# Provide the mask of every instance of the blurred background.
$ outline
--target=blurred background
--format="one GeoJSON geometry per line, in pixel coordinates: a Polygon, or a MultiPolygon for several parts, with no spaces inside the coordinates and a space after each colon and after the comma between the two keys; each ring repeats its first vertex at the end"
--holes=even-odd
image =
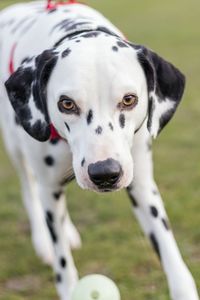
{"type": "MultiPolygon", "coordinates": [[[[194,276],[200,291],[200,95],[200,0],[170,0],[166,1],[126,0],[121,1],[111,0],[87,0],[86,3],[99,10],[119,27],[132,42],[148,46],[181,69],[187,78],[187,87],[183,101],[174,118],[154,143],[155,177],[163,198],[181,251],[194,276]]],[[[68,203],[73,220],[79,229],[83,240],[83,249],[74,252],[75,261],[81,276],[91,273],[101,273],[114,279],[121,291],[122,299],[131,300],[165,300],[169,299],[167,284],[158,260],[149,243],[144,237],[135,219],[132,215],[131,208],[127,195],[123,192],[98,196],[92,193],[81,191],[74,181],[67,188],[68,203]]],[[[30,239],[29,227],[26,214],[22,204],[19,185],[15,172],[7,157],[2,141],[0,144],[0,300],[41,300],[57,299],[56,293],[53,282],[53,276],[50,268],[43,266],[39,259],[35,256],[30,239]]],[[[0,9],[20,1],[0,0],[0,9]]]]}

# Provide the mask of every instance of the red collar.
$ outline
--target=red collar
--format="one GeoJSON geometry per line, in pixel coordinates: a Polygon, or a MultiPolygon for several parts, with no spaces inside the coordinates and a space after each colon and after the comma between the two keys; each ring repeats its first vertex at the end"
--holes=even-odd
{"type": "Polygon", "coordinates": [[[51,134],[50,137],[50,141],[57,139],[63,139],[64,140],[58,133],[53,124],[51,122],[50,127],[51,134]]]}
{"type": "Polygon", "coordinates": [[[62,5],[66,5],[79,3],[75,0],[61,1],[47,0],[48,1],[47,6],[47,10],[51,10],[57,8],[57,6],[62,5]]]}
{"type": "Polygon", "coordinates": [[[12,48],[11,51],[9,65],[9,72],[11,76],[14,72],[14,55],[17,44],[18,43],[15,43],[12,48]]]}

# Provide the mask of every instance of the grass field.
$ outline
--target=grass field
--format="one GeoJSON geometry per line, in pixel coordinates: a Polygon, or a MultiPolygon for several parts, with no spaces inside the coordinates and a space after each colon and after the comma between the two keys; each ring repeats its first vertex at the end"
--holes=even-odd
{"type": "MultiPolygon", "coordinates": [[[[200,4],[199,0],[139,1],[129,0],[118,1],[114,0],[89,0],[88,3],[100,10],[120,27],[133,42],[147,45],[179,67],[187,75],[187,88],[183,102],[175,117],[154,144],[155,174],[161,193],[164,197],[167,210],[181,251],[195,278],[200,292],[200,137],[200,106],[199,102],[200,84],[200,26],[199,22],[200,10],[200,4]]],[[[124,192],[102,196],[97,196],[89,192],[82,192],[74,182],[68,186],[69,205],[73,218],[81,233],[84,244],[82,249],[73,253],[81,276],[90,273],[102,273],[114,279],[120,288],[123,300],[165,300],[169,299],[166,281],[159,263],[148,242],[144,237],[138,225],[132,215],[128,199],[124,192]]],[[[0,149],[0,300],[48,300],[57,299],[51,270],[43,265],[35,255],[31,245],[27,218],[20,197],[19,183],[2,145],[0,149]]],[[[5,0],[0,0],[0,9],[17,1],[5,0]]]]}

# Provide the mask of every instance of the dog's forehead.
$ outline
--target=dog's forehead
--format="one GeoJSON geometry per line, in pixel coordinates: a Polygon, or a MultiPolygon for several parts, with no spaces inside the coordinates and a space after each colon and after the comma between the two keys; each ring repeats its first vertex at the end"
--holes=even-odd
{"type": "Polygon", "coordinates": [[[97,31],[92,31],[84,33],[64,42],[57,49],[59,53],[58,72],[64,72],[69,71],[71,77],[86,75],[88,78],[89,74],[98,77],[104,77],[105,80],[107,76],[114,76],[116,77],[123,73],[128,76],[130,74],[135,77],[135,75],[141,68],[137,55],[138,49],[131,46],[126,41],[121,38],[97,31]]]}
{"type": "Polygon", "coordinates": [[[85,55],[84,62],[86,57],[90,60],[97,55],[99,56],[110,57],[111,55],[118,60],[120,59],[120,56],[125,56],[129,53],[136,56],[138,49],[130,46],[126,41],[119,37],[108,34],[104,32],[98,31],[90,31],[78,35],[69,39],[62,44],[58,48],[61,53],[61,58],[74,57],[75,55],[77,60],[85,55]],[[90,53],[94,56],[89,56],[90,53]]]}
{"type": "Polygon", "coordinates": [[[93,97],[93,102],[99,97],[107,99],[112,99],[122,97],[124,93],[131,92],[140,93],[144,80],[144,74],[138,59],[137,54],[138,49],[135,49],[127,42],[121,38],[97,31],[91,31],[79,35],[63,42],[57,49],[59,58],[49,85],[53,92],[56,93],[56,99],[60,93],[65,93],[69,96],[84,99],[88,99],[88,97],[93,97]]]}

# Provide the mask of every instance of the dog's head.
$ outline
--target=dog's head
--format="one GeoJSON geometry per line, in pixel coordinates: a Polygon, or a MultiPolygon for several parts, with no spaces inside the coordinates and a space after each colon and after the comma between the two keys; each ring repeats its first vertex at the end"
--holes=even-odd
{"type": "Polygon", "coordinates": [[[172,117],[182,97],[185,82],[184,77],[175,67],[151,51],[142,46],[136,46],[121,39],[101,32],[89,32],[72,38],[54,49],[45,51],[40,55],[22,64],[16,72],[5,82],[9,98],[21,124],[30,135],[40,141],[47,141],[50,136],[50,122],[54,125],[61,136],[68,141],[73,155],[73,165],[77,181],[81,187],[99,191],[109,191],[128,186],[132,180],[134,171],[131,151],[134,151],[134,136],[147,119],[147,129],[154,138],[172,117]]]}

